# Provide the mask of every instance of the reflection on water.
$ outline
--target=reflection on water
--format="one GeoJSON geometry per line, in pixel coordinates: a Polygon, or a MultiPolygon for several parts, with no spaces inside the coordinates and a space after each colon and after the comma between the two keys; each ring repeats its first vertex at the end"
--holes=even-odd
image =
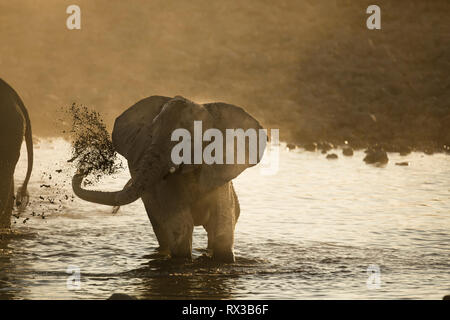
{"type": "MultiPolygon", "coordinates": [[[[73,170],[65,162],[69,157],[68,145],[61,140],[40,143],[36,149],[36,164],[30,188],[31,205],[14,223],[14,234],[2,235],[0,239],[0,299],[105,299],[115,291],[150,299],[257,299],[342,298],[402,298],[439,299],[450,292],[450,232],[450,169],[448,156],[438,154],[431,156],[415,153],[405,157],[391,154],[387,167],[379,168],[363,164],[364,152],[356,152],[354,157],[328,161],[321,153],[281,151],[280,172],[273,176],[261,176],[257,166],[246,171],[234,182],[243,209],[236,230],[236,264],[214,264],[202,255],[207,242],[206,234],[200,226],[194,229],[194,262],[168,261],[155,258],[156,240],[141,201],[124,207],[115,215],[111,214],[111,208],[88,203],[72,197],[69,180],[73,170]],[[380,267],[380,289],[369,289],[367,285],[367,267],[374,264],[380,267]],[[81,289],[69,291],[67,284],[69,265],[81,270],[81,289]],[[409,167],[394,166],[397,161],[410,161],[409,167]]],[[[127,173],[123,172],[117,176],[105,178],[97,187],[112,190],[121,188],[127,181],[127,173]]],[[[16,181],[20,181],[25,174],[26,162],[25,156],[19,163],[16,181]]]]}

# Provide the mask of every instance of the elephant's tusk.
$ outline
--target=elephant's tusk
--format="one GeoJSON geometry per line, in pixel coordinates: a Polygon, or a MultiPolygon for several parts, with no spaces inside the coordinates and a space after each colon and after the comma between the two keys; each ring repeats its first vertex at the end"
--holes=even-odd
{"type": "Polygon", "coordinates": [[[83,176],[84,178],[87,174],[84,170],[79,168],[80,169],[77,169],[76,175],[83,176]]]}

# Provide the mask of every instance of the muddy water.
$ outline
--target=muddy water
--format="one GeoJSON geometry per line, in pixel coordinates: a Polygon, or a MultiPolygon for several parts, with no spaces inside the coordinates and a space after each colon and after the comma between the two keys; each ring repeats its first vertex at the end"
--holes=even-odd
{"type": "MultiPolygon", "coordinates": [[[[258,167],[249,169],[234,181],[243,211],[237,225],[235,250],[237,263],[229,265],[217,265],[202,257],[206,243],[206,234],[200,226],[194,230],[194,261],[190,263],[177,263],[158,260],[153,255],[157,243],[141,201],[124,207],[115,215],[111,213],[111,208],[73,199],[69,182],[73,169],[65,161],[70,158],[69,145],[61,140],[39,142],[35,152],[35,165],[30,188],[32,202],[29,208],[13,221],[15,233],[0,241],[0,299],[103,299],[115,292],[123,292],[142,298],[160,299],[197,298],[240,299],[283,299],[402,298],[439,299],[450,292],[450,157],[439,154],[431,156],[415,153],[405,157],[391,154],[389,164],[383,168],[364,165],[362,152],[356,152],[353,157],[327,161],[321,153],[281,151],[280,168],[276,175],[262,176],[258,167]],[[68,269],[80,271],[80,288],[68,286],[68,269]],[[410,166],[404,167],[393,165],[399,161],[410,161],[410,166]],[[370,265],[376,273],[366,273],[370,265]]],[[[128,179],[127,171],[102,180],[96,187],[110,190],[121,188],[128,179]]],[[[25,175],[26,156],[19,161],[16,183],[25,175]]]]}

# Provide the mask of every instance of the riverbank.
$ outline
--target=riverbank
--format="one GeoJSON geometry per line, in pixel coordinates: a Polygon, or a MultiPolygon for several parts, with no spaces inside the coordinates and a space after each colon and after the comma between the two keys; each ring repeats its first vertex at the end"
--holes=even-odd
{"type": "Polygon", "coordinates": [[[64,17],[57,0],[50,0],[40,5],[40,14],[36,15],[25,2],[5,5],[4,23],[11,28],[3,34],[6,45],[0,48],[2,77],[15,88],[28,108],[35,135],[51,136],[59,134],[57,110],[74,102],[85,105],[100,112],[110,133],[115,119],[129,106],[150,95],[183,96],[200,103],[222,101],[241,106],[268,128],[279,128],[281,141],[298,144],[326,141],[338,146],[347,142],[354,148],[365,148],[376,143],[383,144],[387,151],[398,151],[408,148],[429,153],[443,151],[450,145],[450,24],[446,22],[450,13],[449,0],[421,1],[380,1],[376,3],[381,9],[381,30],[367,30],[366,25],[366,8],[373,3],[369,1],[308,1],[286,0],[275,3],[269,0],[260,0],[216,2],[207,5],[200,1],[178,2],[154,1],[134,7],[125,2],[110,6],[108,2],[100,0],[83,4],[83,12],[94,17],[81,33],[68,32],[61,22],[64,17]],[[111,23],[119,17],[121,23],[112,29],[111,23]],[[25,20],[30,24],[16,23],[25,20]],[[27,25],[40,26],[31,29],[27,25]]]}

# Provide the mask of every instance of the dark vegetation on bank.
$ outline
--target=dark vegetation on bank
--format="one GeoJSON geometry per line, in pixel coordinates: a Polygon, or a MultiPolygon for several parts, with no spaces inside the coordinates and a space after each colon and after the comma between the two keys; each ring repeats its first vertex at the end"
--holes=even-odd
{"type": "Polygon", "coordinates": [[[397,1],[383,2],[379,4],[382,9],[382,30],[378,31],[365,30],[358,24],[363,19],[349,14],[358,8],[359,1],[354,1],[347,9],[332,13],[346,22],[340,28],[336,26],[335,32],[321,40],[320,45],[308,48],[309,56],[302,61],[302,69],[299,75],[299,89],[298,100],[311,108],[301,108],[298,113],[298,118],[303,118],[297,128],[292,127],[290,139],[294,142],[306,143],[323,140],[337,144],[341,144],[346,141],[355,148],[366,148],[377,144],[387,151],[405,153],[415,149],[429,153],[440,151],[450,151],[450,24],[446,22],[444,15],[450,15],[450,3],[442,1],[428,3],[421,1],[397,1]]]}
{"type": "Polygon", "coordinates": [[[172,96],[182,95],[199,102],[224,101],[243,106],[268,128],[280,128],[280,139],[300,146],[323,142],[342,146],[346,140],[352,148],[364,148],[377,144],[387,151],[401,151],[418,150],[430,153],[444,150],[450,143],[450,4],[448,0],[377,1],[381,9],[382,29],[371,31],[366,28],[366,8],[372,1],[260,0],[242,0],[219,1],[195,0],[186,2],[158,0],[138,3],[78,0],[82,13],[82,31],[68,31],[65,27],[65,4],[58,0],[49,0],[39,4],[27,0],[1,4],[2,24],[0,38],[5,45],[0,47],[0,75],[18,90],[29,110],[35,133],[42,136],[57,135],[54,112],[60,107],[76,101],[94,108],[104,116],[109,132],[116,116],[138,100],[153,94],[172,96]]]}

